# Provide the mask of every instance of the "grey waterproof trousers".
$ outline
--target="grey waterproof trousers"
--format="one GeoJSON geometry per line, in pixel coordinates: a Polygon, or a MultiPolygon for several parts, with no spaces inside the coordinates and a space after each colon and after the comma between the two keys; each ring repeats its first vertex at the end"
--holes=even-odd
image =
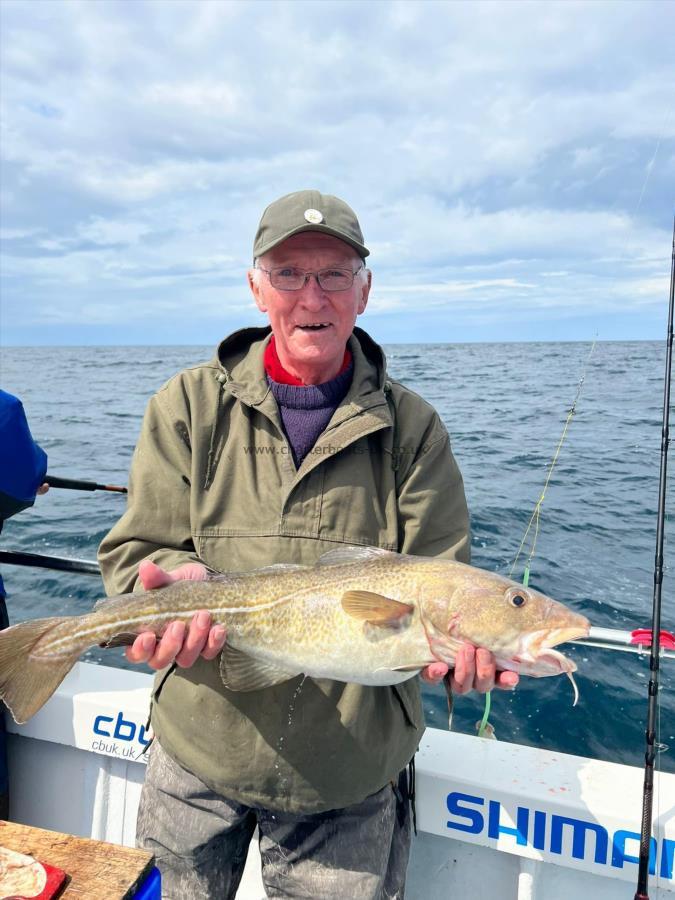
{"type": "Polygon", "coordinates": [[[263,879],[268,897],[316,900],[403,900],[410,844],[410,813],[406,772],[401,773],[398,785],[387,784],[381,791],[350,807],[311,815],[296,815],[241,805],[209,790],[201,781],[174,761],[155,740],[150,748],[147,773],[138,814],[137,846],[154,853],[162,876],[163,900],[222,900],[235,897],[242,875],[250,841],[257,825],[259,829],[263,879]]]}

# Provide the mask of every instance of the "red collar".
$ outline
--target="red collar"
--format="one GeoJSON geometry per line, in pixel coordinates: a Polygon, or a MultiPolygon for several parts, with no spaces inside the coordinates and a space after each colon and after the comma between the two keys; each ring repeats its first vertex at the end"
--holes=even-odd
{"type": "MultiPolygon", "coordinates": [[[[274,335],[273,334],[264,352],[264,366],[266,374],[274,381],[278,383],[299,386],[306,386],[303,381],[290,373],[284,368],[278,356],[274,335]]],[[[352,362],[352,355],[349,349],[345,347],[345,352],[340,370],[335,377],[345,372],[352,362]]]]}

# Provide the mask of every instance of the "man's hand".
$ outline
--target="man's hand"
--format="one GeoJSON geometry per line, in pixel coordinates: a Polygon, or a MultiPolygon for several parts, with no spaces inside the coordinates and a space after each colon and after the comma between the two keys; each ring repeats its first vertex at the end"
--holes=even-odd
{"type": "MultiPolygon", "coordinates": [[[[126,658],[133,663],[146,663],[153,669],[162,669],[174,662],[184,668],[192,666],[199,656],[209,660],[214,658],[222,651],[227,633],[222,625],[212,626],[209,611],[201,610],[196,613],[187,629],[183,622],[175,621],[168,625],[162,637],[158,640],[152,632],[144,632],[138,635],[133,645],[126,649],[126,658]]],[[[166,586],[178,580],[208,580],[207,568],[198,563],[187,563],[169,573],[149,560],[144,560],[139,567],[139,578],[144,589],[148,590],[166,586]]]]}
{"type": "MultiPolygon", "coordinates": [[[[483,693],[496,689],[512,689],[518,684],[519,676],[513,671],[497,671],[494,655],[486,648],[476,648],[470,644],[465,644],[458,650],[454,668],[448,678],[452,694],[465,694],[472,690],[483,693]]],[[[437,662],[425,668],[421,674],[422,679],[429,683],[438,683],[448,675],[449,668],[445,663],[437,662]]]]}

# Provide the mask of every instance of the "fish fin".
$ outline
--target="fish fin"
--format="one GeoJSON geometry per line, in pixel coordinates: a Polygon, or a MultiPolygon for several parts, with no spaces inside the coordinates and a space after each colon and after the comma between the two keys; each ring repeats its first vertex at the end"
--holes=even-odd
{"type": "Polygon", "coordinates": [[[66,621],[68,617],[52,617],[52,618],[28,621],[10,627],[0,632],[0,697],[5,703],[17,724],[23,724],[41,708],[53,694],[80,656],[83,648],[78,648],[68,655],[36,657],[30,655],[44,636],[55,627],[66,621]]]}
{"type": "Polygon", "coordinates": [[[452,732],[452,724],[454,708],[454,698],[449,678],[444,678],[443,683],[445,687],[447,699],[448,717],[448,730],[452,732]]]}
{"type": "Polygon", "coordinates": [[[275,564],[256,569],[253,574],[273,574],[278,573],[280,574],[295,571],[300,571],[309,569],[309,566],[298,564],[282,563],[275,564]]]}
{"type": "Polygon", "coordinates": [[[224,584],[234,581],[249,573],[243,572],[222,572],[224,573],[209,574],[207,580],[209,583],[214,582],[224,584]]]}
{"type": "Polygon", "coordinates": [[[144,592],[140,590],[137,592],[118,595],[110,597],[103,597],[96,601],[91,611],[97,611],[104,609],[111,612],[116,606],[126,605],[130,599],[136,599],[144,592]]]}
{"type": "Polygon", "coordinates": [[[104,596],[96,601],[92,607],[92,611],[97,611],[109,604],[113,598],[107,597],[109,596],[104,596]]]}
{"type": "Polygon", "coordinates": [[[379,548],[367,546],[346,545],[335,549],[328,551],[319,557],[316,565],[330,565],[350,563],[359,560],[364,561],[389,556],[396,556],[393,552],[379,548]]]}
{"type": "Polygon", "coordinates": [[[294,571],[300,571],[309,569],[311,567],[305,565],[286,563],[279,563],[259,568],[254,570],[231,572],[215,574],[209,576],[208,581],[212,582],[225,583],[244,577],[272,574],[282,574],[294,571]]]}
{"type": "Polygon", "coordinates": [[[427,666],[430,665],[430,661],[420,662],[420,663],[404,665],[402,666],[392,667],[388,670],[392,671],[401,672],[416,671],[414,672],[420,671],[427,666]]]}
{"type": "Polygon", "coordinates": [[[291,679],[303,673],[296,671],[287,671],[273,664],[256,659],[227,643],[221,654],[220,661],[220,673],[224,685],[232,691],[250,691],[264,689],[291,679]]]}
{"type": "Polygon", "coordinates": [[[138,633],[120,633],[112,636],[109,640],[102,642],[99,646],[104,649],[108,649],[125,646],[129,646],[133,644],[138,636],[138,633]]]}
{"type": "Polygon", "coordinates": [[[354,618],[366,621],[373,625],[385,626],[397,623],[414,610],[413,606],[381,595],[374,592],[362,590],[352,590],[346,592],[342,597],[342,606],[346,613],[354,618]]]}

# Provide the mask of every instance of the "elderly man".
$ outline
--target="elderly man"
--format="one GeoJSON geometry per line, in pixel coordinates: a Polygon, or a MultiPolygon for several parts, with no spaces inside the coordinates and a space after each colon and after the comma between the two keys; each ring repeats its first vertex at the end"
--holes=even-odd
{"type": "MultiPolygon", "coordinates": [[[[247,276],[256,305],[271,327],[242,329],[222,341],[213,360],[176,375],[150,401],[132,466],[128,510],[101,545],[100,560],[109,593],[156,587],[179,578],[208,578],[208,570],[247,570],[279,562],[311,564],[337,545],[367,545],[419,555],[470,558],[468,517],[462,482],[443,424],[429,403],[387,376],[382,349],[354,323],[367,306],[372,277],[364,262],[368,254],[355,213],[337,197],[302,190],[276,200],[264,211],[254,243],[254,265],[247,276]]],[[[159,640],[146,632],[127,651],[130,660],[158,668],[152,706],[153,742],[139,815],[138,842],[157,853],[166,898],[235,897],[253,830],[258,825],[267,896],[331,900],[403,897],[410,838],[407,766],[424,730],[418,683],[413,680],[388,688],[297,678],[261,690],[239,693],[224,688],[216,659],[227,637],[204,611],[187,628],[174,622],[159,640]]],[[[466,647],[455,667],[451,688],[458,692],[515,684],[514,673],[497,673],[490,653],[466,647]]],[[[448,668],[439,662],[424,673],[430,681],[444,676],[448,668]]]]}

